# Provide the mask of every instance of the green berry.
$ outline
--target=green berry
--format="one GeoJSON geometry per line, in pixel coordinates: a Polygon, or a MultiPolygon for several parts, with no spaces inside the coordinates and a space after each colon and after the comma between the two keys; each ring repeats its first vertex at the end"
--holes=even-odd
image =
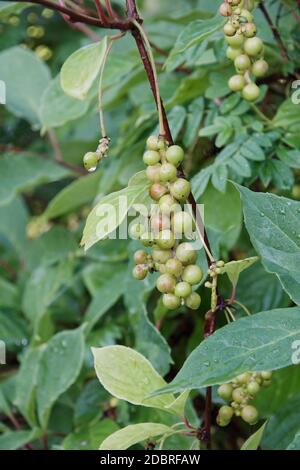
{"type": "Polygon", "coordinates": [[[168,229],[164,229],[159,233],[158,238],[156,241],[157,245],[162,249],[169,249],[173,248],[175,244],[175,240],[174,235],[172,231],[168,229]]]}
{"type": "Polygon", "coordinates": [[[255,25],[253,24],[255,23],[248,22],[250,23],[246,23],[243,28],[243,34],[248,38],[254,37],[256,33],[257,30],[255,25]]]}
{"type": "Polygon", "coordinates": [[[221,420],[224,421],[230,422],[233,416],[233,411],[231,407],[227,405],[223,405],[219,410],[219,415],[221,420]]]}
{"type": "Polygon", "coordinates": [[[254,396],[258,393],[260,389],[260,385],[257,382],[253,381],[247,385],[247,391],[250,395],[254,396]]]}
{"type": "Polygon", "coordinates": [[[249,381],[251,377],[251,374],[248,372],[244,372],[246,373],[241,374],[235,379],[236,383],[241,384],[247,384],[249,381]]]}
{"type": "Polygon", "coordinates": [[[261,377],[266,380],[270,380],[272,376],[272,372],[270,371],[262,371],[261,373],[261,377]]]}
{"type": "Polygon", "coordinates": [[[188,181],[183,178],[178,178],[175,182],[171,184],[170,188],[170,192],[173,197],[179,201],[182,202],[186,201],[190,193],[191,189],[190,183],[188,181]]]}
{"type": "Polygon", "coordinates": [[[262,40],[258,37],[247,38],[244,44],[244,52],[250,56],[255,56],[261,53],[263,48],[263,44],[262,40]]]}
{"type": "Polygon", "coordinates": [[[225,36],[226,40],[227,44],[233,48],[239,48],[243,45],[244,41],[244,36],[241,34],[237,33],[233,36],[225,36]]]}
{"type": "MultiPolygon", "coordinates": [[[[153,260],[157,263],[161,263],[164,264],[169,260],[172,258],[173,254],[171,250],[162,250],[158,248],[153,248],[152,255],[153,260]]],[[[174,273],[169,273],[172,274],[174,273]]]]}
{"type": "Polygon", "coordinates": [[[246,18],[246,19],[249,23],[253,21],[253,15],[246,9],[242,9],[240,13],[240,16],[246,18]]]}
{"type": "Polygon", "coordinates": [[[154,183],[150,188],[149,193],[152,199],[153,199],[156,201],[157,201],[164,195],[168,192],[167,188],[161,184],[159,183],[154,183]]]}
{"type": "Polygon", "coordinates": [[[237,92],[242,90],[246,84],[245,78],[241,75],[234,75],[229,79],[228,84],[229,88],[233,91],[237,92]]]}
{"type": "Polygon", "coordinates": [[[252,66],[252,72],[254,76],[259,77],[263,77],[267,72],[269,67],[267,62],[265,60],[261,59],[258,59],[252,66]]]}
{"type": "Polygon", "coordinates": [[[146,252],[142,250],[137,250],[134,254],[134,260],[135,264],[143,264],[147,262],[148,256],[147,252],[146,252]]]}
{"type": "Polygon", "coordinates": [[[144,154],[143,156],[143,160],[145,164],[151,166],[155,165],[160,162],[160,154],[156,151],[152,150],[147,150],[144,154]]]}
{"type": "Polygon", "coordinates": [[[182,239],[184,234],[186,238],[188,236],[193,232],[193,226],[194,224],[193,219],[189,213],[184,211],[180,211],[175,213],[172,220],[172,225],[173,229],[176,234],[181,235],[182,239]]]}
{"type": "Polygon", "coordinates": [[[155,263],[154,267],[156,271],[162,274],[166,274],[166,269],[165,264],[159,263],[155,263]]]}
{"type": "Polygon", "coordinates": [[[140,239],[141,235],[145,233],[146,229],[144,225],[140,223],[136,223],[131,226],[130,227],[129,231],[131,238],[136,239],[140,239]]]}
{"type": "Polygon", "coordinates": [[[154,183],[156,183],[160,181],[160,172],[161,164],[157,163],[159,164],[148,166],[146,170],[146,175],[149,180],[154,183]]]}
{"type": "Polygon", "coordinates": [[[157,289],[162,293],[173,293],[174,290],[176,285],[176,278],[170,274],[166,273],[167,274],[162,274],[157,280],[156,285],[157,289]]]}
{"type": "Polygon", "coordinates": [[[146,247],[148,247],[153,246],[154,242],[155,242],[151,233],[147,232],[145,232],[140,236],[140,240],[142,244],[146,247]]]}
{"type": "Polygon", "coordinates": [[[142,265],[139,265],[135,266],[132,272],[133,273],[133,277],[138,280],[142,280],[146,277],[148,272],[148,268],[146,266],[142,265]]]}
{"type": "Polygon", "coordinates": [[[167,260],[166,265],[166,272],[175,276],[178,277],[182,274],[183,268],[182,264],[178,259],[174,258],[171,258],[167,260]]]}
{"type": "Polygon", "coordinates": [[[235,59],[234,64],[237,70],[242,72],[245,71],[250,68],[251,64],[251,62],[249,58],[246,54],[242,54],[235,59]]]}
{"type": "Polygon", "coordinates": [[[196,265],[188,265],[184,270],[182,275],[182,279],[192,285],[198,284],[201,280],[203,276],[203,275],[202,271],[200,267],[196,265]]]}
{"type": "Polygon", "coordinates": [[[244,388],[239,387],[235,389],[234,389],[232,393],[232,399],[237,403],[243,403],[243,402],[245,399],[245,393],[243,389],[244,388]]]}
{"type": "Polygon", "coordinates": [[[156,213],[152,215],[150,221],[150,227],[152,232],[156,233],[164,229],[166,229],[170,228],[170,218],[163,214],[158,214],[156,213]]]}
{"type": "Polygon", "coordinates": [[[94,171],[96,169],[99,159],[98,155],[94,152],[88,152],[84,155],[83,159],[84,167],[90,172],[94,171]]]}
{"type": "Polygon", "coordinates": [[[163,304],[167,309],[172,310],[176,309],[180,306],[181,302],[180,298],[173,294],[169,293],[165,294],[164,294],[162,299],[163,303],[163,304]]]}
{"type": "Polygon", "coordinates": [[[169,147],[166,152],[166,157],[167,161],[176,167],[178,167],[182,162],[184,158],[184,153],[183,149],[179,146],[175,145],[173,145],[169,147]]]}
{"type": "Polygon", "coordinates": [[[157,136],[151,136],[147,139],[147,143],[146,144],[148,149],[151,150],[155,151],[159,150],[159,140],[157,136]]]}
{"type": "Polygon", "coordinates": [[[243,88],[242,93],[243,98],[248,101],[254,101],[259,97],[260,91],[258,86],[254,83],[249,83],[243,88]]]}
{"type": "Polygon", "coordinates": [[[229,46],[226,50],[226,54],[227,58],[233,61],[240,55],[244,53],[243,52],[242,49],[238,48],[233,48],[229,46]]]}
{"type": "Polygon", "coordinates": [[[193,310],[197,310],[200,306],[201,302],[201,298],[199,294],[195,292],[193,292],[185,299],[185,303],[187,307],[193,310]]]}
{"type": "Polygon", "coordinates": [[[176,209],[177,207],[180,208],[180,206],[176,200],[169,194],[167,194],[160,198],[159,203],[158,201],[160,211],[164,214],[168,215],[176,209]]]}
{"type": "Polygon", "coordinates": [[[224,400],[229,401],[233,398],[232,397],[233,388],[231,384],[227,383],[228,384],[223,384],[219,386],[218,391],[218,395],[224,400]]]}
{"type": "Polygon", "coordinates": [[[163,163],[160,169],[160,181],[163,182],[170,182],[174,181],[177,177],[177,170],[175,166],[173,164],[169,163],[163,163]]]}
{"type": "Polygon", "coordinates": [[[223,29],[224,30],[224,34],[227,36],[232,36],[236,33],[236,29],[234,27],[231,23],[232,22],[227,22],[229,23],[226,23],[223,29]]]}
{"type": "Polygon", "coordinates": [[[252,405],[248,405],[244,407],[243,408],[241,414],[242,419],[249,424],[253,425],[254,424],[257,422],[258,418],[258,413],[257,409],[253,406],[252,405]]]}
{"type": "Polygon", "coordinates": [[[175,287],[175,295],[181,298],[185,298],[189,296],[191,294],[192,290],[191,286],[189,283],[182,281],[183,282],[179,282],[175,287]]]}
{"type": "Polygon", "coordinates": [[[193,248],[193,246],[189,243],[184,242],[179,245],[176,250],[176,256],[181,263],[186,264],[190,264],[195,262],[197,258],[197,253],[193,248]]]}

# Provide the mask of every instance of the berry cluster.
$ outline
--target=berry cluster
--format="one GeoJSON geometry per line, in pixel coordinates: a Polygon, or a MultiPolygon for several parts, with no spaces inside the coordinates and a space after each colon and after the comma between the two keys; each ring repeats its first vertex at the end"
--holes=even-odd
{"type": "Polygon", "coordinates": [[[102,159],[102,158],[107,156],[109,148],[109,144],[110,140],[108,137],[103,137],[99,142],[99,144],[95,152],[90,151],[85,154],[83,158],[84,167],[85,167],[87,171],[92,172],[96,170],[98,164],[102,159]]]}
{"type": "Polygon", "coordinates": [[[217,418],[217,424],[220,426],[227,426],[230,422],[233,416],[239,416],[247,423],[251,425],[255,424],[258,419],[258,411],[253,405],[249,405],[249,402],[257,395],[260,390],[261,386],[266,387],[270,385],[271,383],[272,372],[268,371],[263,371],[261,372],[246,372],[235,378],[232,382],[221,385],[218,389],[218,395],[226,401],[230,402],[230,405],[225,405],[220,408],[217,418]]]}
{"type": "Polygon", "coordinates": [[[139,249],[134,256],[135,266],[133,270],[133,275],[136,279],[143,280],[149,272],[160,272],[156,285],[158,289],[163,295],[163,303],[166,308],[172,310],[184,304],[192,309],[198,309],[202,300],[198,293],[192,291],[192,286],[197,285],[201,280],[203,275],[201,269],[196,265],[197,253],[193,248],[192,244],[182,239],[192,237],[194,226],[193,217],[182,208],[190,193],[190,182],[178,175],[178,167],[184,159],[184,152],[181,147],[174,145],[168,147],[164,139],[154,136],[150,136],[147,141],[147,149],[143,157],[144,162],[147,166],[146,173],[147,177],[151,183],[149,194],[154,201],[147,224],[135,224],[130,228],[130,233],[133,238],[138,239],[146,247],[152,247],[151,254],[139,249]]]}
{"type": "Polygon", "coordinates": [[[225,24],[224,29],[225,36],[228,47],[226,53],[227,57],[234,62],[237,74],[233,75],[228,82],[229,87],[232,91],[241,92],[244,99],[248,101],[254,101],[259,97],[260,91],[258,87],[251,78],[251,74],[255,77],[259,78],[264,76],[268,69],[268,63],[262,58],[263,52],[263,41],[258,37],[256,37],[256,27],[253,21],[253,16],[251,12],[253,8],[253,2],[248,0],[228,0],[220,6],[220,14],[229,18],[228,22],[225,24]]]}

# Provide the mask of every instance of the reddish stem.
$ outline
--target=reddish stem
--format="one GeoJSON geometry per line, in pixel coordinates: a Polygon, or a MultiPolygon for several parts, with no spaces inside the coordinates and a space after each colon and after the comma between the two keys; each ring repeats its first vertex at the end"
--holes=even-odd
{"type": "Polygon", "coordinates": [[[100,0],[95,0],[95,3],[99,18],[102,22],[104,24],[108,23],[107,22],[107,19],[104,13],[102,6],[100,2],[100,0]]]}

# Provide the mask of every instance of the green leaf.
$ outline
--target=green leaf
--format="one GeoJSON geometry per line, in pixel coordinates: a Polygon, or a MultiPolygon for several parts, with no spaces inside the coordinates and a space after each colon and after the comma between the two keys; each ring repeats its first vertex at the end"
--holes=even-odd
{"type": "Polygon", "coordinates": [[[170,427],[163,424],[151,423],[140,423],[138,424],[130,425],[116,432],[104,440],[101,445],[99,450],[125,450],[137,443],[165,434],[172,435],[175,431],[170,427]]]}
{"type": "Polygon", "coordinates": [[[77,429],[73,432],[68,435],[63,441],[62,445],[64,450],[98,450],[100,443],[110,435],[119,429],[117,424],[110,419],[104,419],[96,423],[77,429]]]}
{"type": "Polygon", "coordinates": [[[0,79],[4,81],[6,85],[6,106],[16,116],[24,118],[30,122],[34,128],[40,128],[40,117],[39,113],[41,98],[44,91],[47,87],[50,81],[50,75],[48,67],[45,64],[38,56],[28,49],[21,48],[16,46],[5,50],[0,55],[0,79]]]}
{"type": "Polygon", "coordinates": [[[103,405],[108,399],[108,394],[104,388],[99,387],[99,383],[97,379],[88,382],[81,391],[75,404],[74,415],[74,424],[78,427],[82,427],[87,425],[93,422],[97,422],[103,414],[103,405]]]}
{"type": "Polygon", "coordinates": [[[292,442],[290,443],[286,449],[287,450],[291,450],[295,451],[296,450],[300,450],[300,432],[298,432],[295,436],[292,442]]]}
{"type": "Polygon", "coordinates": [[[81,369],[84,357],[84,337],[82,327],[75,330],[61,332],[52,337],[46,346],[41,358],[37,381],[37,397],[38,415],[41,426],[45,429],[47,424],[52,407],[61,394],[65,392],[76,380],[81,369]]]}
{"type": "Polygon", "coordinates": [[[275,450],[284,450],[294,440],[295,436],[300,430],[300,397],[299,395],[288,401],[283,405],[281,405],[274,415],[268,421],[262,442],[263,449],[268,450],[270,449],[275,450]]]}
{"type": "Polygon", "coordinates": [[[138,185],[129,186],[117,192],[108,195],[102,198],[98,204],[93,209],[89,215],[86,222],[81,243],[85,247],[85,251],[96,243],[96,242],[105,238],[114,232],[117,228],[125,219],[130,208],[137,202],[141,204],[143,203],[142,196],[144,192],[148,196],[147,188],[143,183],[138,185]]]}
{"type": "Polygon", "coordinates": [[[300,118],[298,105],[294,104],[291,99],[287,99],[281,104],[277,110],[277,112],[272,121],[273,126],[277,127],[281,127],[285,129],[291,133],[295,133],[299,132],[300,128],[300,118]]]}
{"type": "Polygon", "coordinates": [[[31,430],[29,431],[20,431],[8,432],[0,435],[0,450],[16,450],[22,447],[28,443],[38,438],[41,433],[39,430],[31,430]]]}
{"type": "Polygon", "coordinates": [[[238,282],[239,278],[241,272],[248,268],[260,258],[257,257],[250,257],[252,258],[247,258],[242,260],[227,262],[223,268],[221,268],[221,272],[222,274],[226,273],[227,275],[234,287],[236,287],[238,282]]]}
{"type": "Polygon", "coordinates": [[[4,278],[0,278],[0,307],[14,307],[16,308],[18,304],[18,291],[16,286],[5,279],[4,278]]]}
{"type": "Polygon", "coordinates": [[[9,202],[9,204],[3,206],[2,207],[0,203],[0,234],[8,241],[13,245],[13,247],[21,258],[23,259],[28,244],[26,238],[26,228],[28,216],[27,209],[25,204],[21,197],[17,196],[9,202]],[[14,217],[11,215],[14,214],[14,217]]]}
{"type": "Polygon", "coordinates": [[[134,404],[139,405],[164,409],[174,402],[175,399],[173,395],[165,395],[161,397],[151,398],[146,398],[150,393],[167,384],[164,380],[156,371],[148,360],[135,350],[122,346],[109,346],[101,348],[91,348],[94,356],[96,373],[100,382],[109,393],[118,398],[134,404]]]}
{"type": "Polygon", "coordinates": [[[211,336],[205,340],[192,352],[175,378],[168,386],[159,391],[159,393],[172,393],[228,382],[238,375],[246,371],[276,370],[292,364],[292,342],[300,339],[300,307],[295,307],[263,312],[237,321],[218,330],[211,336]]]}
{"type": "Polygon", "coordinates": [[[258,193],[253,192],[246,188],[237,186],[241,194],[243,204],[245,223],[253,245],[260,256],[263,264],[267,271],[277,275],[283,287],[289,295],[296,303],[300,304],[300,274],[299,270],[300,256],[300,203],[281,197],[272,194],[258,193]]]}
{"type": "Polygon", "coordinates": [[[50,219],[58,217],[73,211],[79,208],[83,205],[89,202],[96,197],[99,191],[99,184],[102,176],[102,172],[98,171],[90,175],[78,179],[68,185],[52,199],[41,217],[44,219],[50,219]]]}
{"type": "Polygon", "coordinates": [[[45,130],[62,126],[70,121],[75,120],[84,115],[87,111],[89,107],[89,103],[88,99],[83,102],[65,94],[61,87],[59,75],[50,82],[42,97],[40,112],[42,125],[45,130]]]}
{"type": "Polygon", "coordinates": [[[8,351],[12,350],[13,351],[20,348],[20,347],[24,342],[27,343],[27,339],[28,333],[26,325],[20,315],[16,311],[11,312],[7,311],[0,311],[0,339],[5,342],[8,351]]]}
{"type": "Polygon", "coordinates": [[[87,94],[98,75],[106,53],[108,43],[107,38],[106,36],[100,41],[81,48],[72,54],[65,62],[62,67],[60,75],[61,85],[62,88],[67,95],[82,100],[86,99],[87,94]]]}
{"type": "Polygon", "coordinates": [[[224,19],[218,15],[214,17],[209,19],[200,20],[202,19],[191,22],[188,26],[186,26],[177,39],[174,47],[171,52],[166,64],[167,65],[169,61],[173,61],[175,57],[194,45],[199,44],[209,37],[217,31],[224,25],[224,19]]]}
{"type": "Polygon", "coordinates": [[[70,175],[70,171],[57,165],[53,161],[40,158],[24,153],[20,154],[8,153],[2,156],[0,160],[0,206],[8,204],[15,196],[16,194],[42,184],[57,181],[70,175]]]}
{"type": "Polygon", "coordinates": [[[257,450],[259,446],[262,439],[263,435],[267,422],[265,422],[258,430],[247,439],[241,448],[241,450],[257,450]]]}

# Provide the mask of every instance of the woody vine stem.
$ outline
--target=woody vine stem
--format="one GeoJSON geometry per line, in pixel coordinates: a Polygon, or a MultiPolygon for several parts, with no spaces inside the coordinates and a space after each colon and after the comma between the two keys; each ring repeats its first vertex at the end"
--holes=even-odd
{"type": "MultiPolygon", "coordinates": [[[[72,4],[72,9],[64,5],[64,2],[54,3],[48,0],[31,0],[31,3],[42,5],[50,9],[58,12],[67,19],[69,23],[91,25],[99,28],[108,29],[115,29],[123,33],[130,31],[136,43],[156,104],[159,117],[160,133],[167,141],[171,145],[173,145],[173,141],[168,120],[160,94],[154,59],[152,52],[150,43],[143,27],[143,21],[138,12],[136,4],[136,0],[126,0],[126,18],[120,18],[113,10],[109,1],[105,1],[107,16],[99,0],[95,0],[95,4],[98,17],[87,14],[83,6],[72,4]]],[[[208,448],[210,448],[211,434],[211,388],[207,387],[205,409],[203,426],[198,430],[197,435],[198,439],[206,443],[208,448]]],[[[207,260],[209,266],[215,262],[211,253],[210,244],[205,230],[202,238],[202,222],[194,196],[191,192],[188,201],[191,207],[197,226],[197,231],[203,242],[207,260]]],[[[215,331],[216,323],[216,313],[224,309],[226,305],[215,288],[215,294],[216,300],[214,307],[205,315],[204,333],[205,337],[209,336],[215,331]]],[[[178,171],[180,176],[184,175],[182,167],[178,167],[178,171]]],[[[102,124],[102,133],[106,134],[105,129],[102,124]]],[[[111,38],[114,39],[123,35],[122,34],[111,38]]]]}

